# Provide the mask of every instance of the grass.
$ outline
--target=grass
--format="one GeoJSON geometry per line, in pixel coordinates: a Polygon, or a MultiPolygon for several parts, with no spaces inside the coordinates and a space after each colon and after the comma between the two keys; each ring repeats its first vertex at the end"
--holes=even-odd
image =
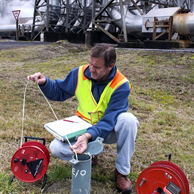
{"type": "MultiPolygon", "coordinates": [[[[130,177],[134,186],[139,175],[145,167],[156,161],[167,160],[164,154],[172,152],[172,162],[178,165],[184,172],[189,180],[190,188],[190,193],[194,193],[194,162],[193,158],[194,148],[194,118],[193,114],[194,106],[194,61],[194,54],[187,52],[173,52],[151,51],[123,49],[117,49],[117,66],[122,73],[129,79],[133,87],[129,100],[130,108],[128,110],[138,117],[140,123],[136,143],[136,149],[132,159],[130,177]]],[[[5,50],[0,51],[0,86],[1,90],[0,97],[0,136],[1,140],[0,149],[0,193],[29,193],[33,194],[40,193],[40,189],[42,184],[42,180],[32,183],[25,183],[15,178],[10,186],[8,183],[13,174],[10,168],[10,162],[13,155],[19,147],[21,134],[22,122],[22,111],[24,90],[27,83],[26,76],[39,71],[52,79],[58,78],[63,79],[70,70],[80,65],[88,63],[89,48],[84,45],[75,45],[64,42],[60,42],[49,45],[36,46],[5,50]]],[[[27,89],[26,96],[24,130],[24,136],[43,137],[46,139],[46,146],[48,147],[53,138],[43,127],[45,123],[56,119],[53,114],[38,88],[34,83],[30,82],[27,89]]],[[[98,165],[92,168],[92,177],[107,183],[108,187],[114,187],[114,165],[116,145],[104,145],[106,152],[100,153],[98,165]]],[[[71,176],[71,165],[67,162],[62,161],[51,156],[51,160],[48,166],[47,174],[48,176],[47,185],[61,179],[71,176]]],[[[78,101],[73,97],[65,102],[50,102],[58,118],[61,118],[75,114],[78,101]]]]}

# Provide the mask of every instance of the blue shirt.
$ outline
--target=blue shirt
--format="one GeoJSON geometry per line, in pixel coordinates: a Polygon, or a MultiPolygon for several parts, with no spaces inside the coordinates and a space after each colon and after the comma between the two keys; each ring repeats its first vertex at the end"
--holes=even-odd
{"type": "MultiPolygon", "coordinates": [[[[92,136],[92,140],[95,140],[98,136],[104,138],[114,129],[115,123],[116,125],[118,115],[124,112],[127,112],[128,108],[129,108],[128,99],[130,92],[129,83],[125,82],[114,91],[111,97],[110,101],[103,117],[97,124],[92,126],[87,129],[87,132],[91,134],[92,136]]],[[[69,73],[65,78],[64,80],[57,79],[53,81],[46,77],[46,81],[45,85],[41,86],[40,87],[42,91],[48,99],[55,101],[64,101],[69,98],[75,95],[76,85],[77,87],[78,76],[78,72],[79,68],[76,68],[69,72],[69,73]]],[[[98,104],[101,95],[104,89],[109,82],[113,79],[116,74],[117,69],[115,65],[106,80],[102,82],[97,82],[91,78],[91,75],[88,67],[85,71],[84,73],[85,77],[91,80],[92,82],[92,92],[95,99],[98,104]]]]}

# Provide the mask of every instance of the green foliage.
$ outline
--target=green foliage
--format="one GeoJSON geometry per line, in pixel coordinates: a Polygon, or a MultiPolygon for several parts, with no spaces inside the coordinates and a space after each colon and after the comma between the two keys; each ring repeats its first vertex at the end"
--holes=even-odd
{"type": "Polygon", "coordinates": [[[9,184],[9,179],[10,177],[3,173],[0,173],[0,192],[3,193],[9,193],[11,188],[12,192],[14,190],[9,184]]]}
{"type": "Polygon", "coordinates": [[[56,165],[50,167],[50,165],[47,171],[48,177],[48,182],[54,182],[58,180],[62,180],[60,179],[71,177],[71,166],[69,165],[60,164],[56,164],[56,165]]]}
{"type": "Polygon", "coordinates": [[[93,172],[95,173],[92,173],[91,177],[94,179],[100,180],[101,181],[105,181],[103,182],[107,181],[107,178],[109,178],[104,175],[98,172],[93,172]]]}
{"type": "Polygon", "coordinates": [[[136,181],[139,175],[139,173],[135,172],[130,172],[129,177],[131,181],[136,181]]]}

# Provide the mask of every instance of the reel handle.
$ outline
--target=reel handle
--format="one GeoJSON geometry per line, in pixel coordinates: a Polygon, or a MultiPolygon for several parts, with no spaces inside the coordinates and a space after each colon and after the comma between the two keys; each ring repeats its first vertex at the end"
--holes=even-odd
{"type": "Polygon", "coordinates": [[[165,157],[167,157],[169,162],[171,161],[171,153],[167,153],[166,155],[165,153],[165,157]]]}
{"type": "Polygon", "coordinates": [[[39,140],[43,141],[43,145],[45,145],[45,139],[44,138],[34,137],[29,136],[25,136],[24,138],[26,143],[27,141],[27,139],[38,140],[39,140]]]}

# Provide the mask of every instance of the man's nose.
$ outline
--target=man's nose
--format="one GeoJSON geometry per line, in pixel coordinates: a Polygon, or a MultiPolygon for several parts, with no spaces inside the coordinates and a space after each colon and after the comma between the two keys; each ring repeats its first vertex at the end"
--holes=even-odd
{"type": "Polygon", "coordinates": [[[90,72],[94,72],[95,70],[95,69],[91,64],[89,68],[90,70],[90,72]]]}

